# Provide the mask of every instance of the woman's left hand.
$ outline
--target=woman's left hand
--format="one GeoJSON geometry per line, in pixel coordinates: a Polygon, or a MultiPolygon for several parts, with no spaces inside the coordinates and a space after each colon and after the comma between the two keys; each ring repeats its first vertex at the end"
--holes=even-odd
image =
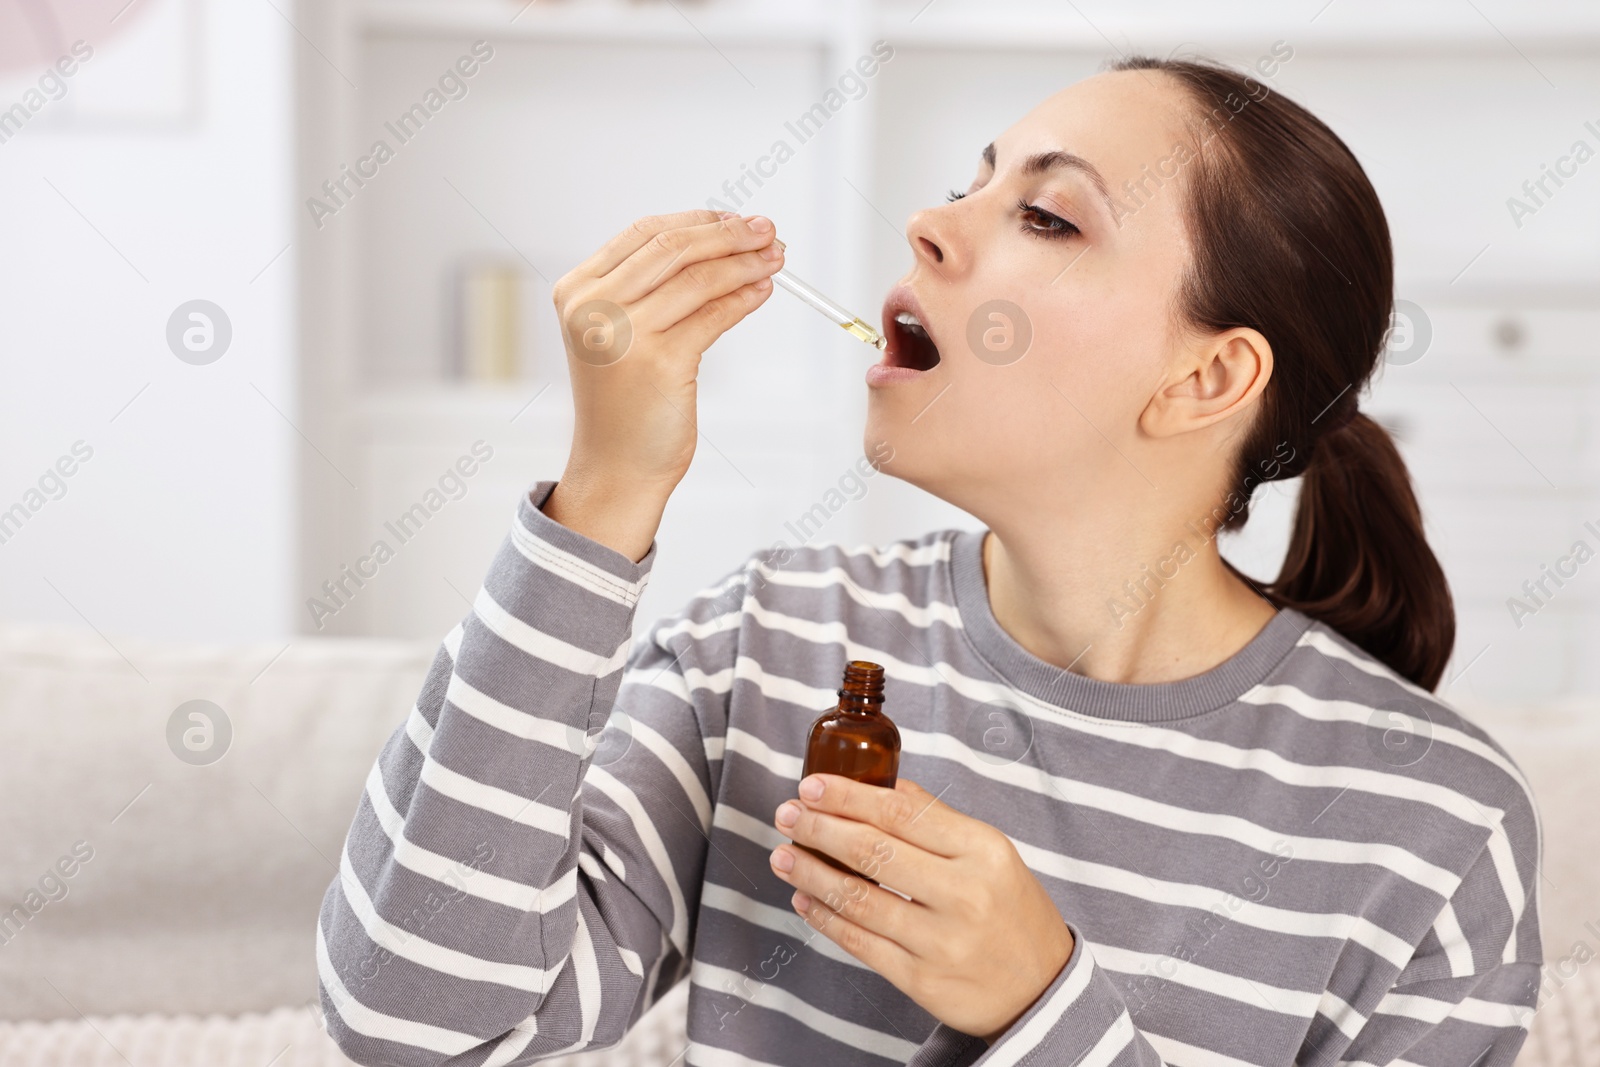
{"type": "Polygon", "coordinates": [[[883,976],[945,1025],[991,1042],[1012,1025],[1053,981],[1071,956],[1074,938],[1050,897],[1003,833],[942,803],[916,783],[901,777],[894,789],[865,785],[838,775],[814,773],[800,783],[801,801],[786,801],[776,810],[774,825],[795,842],[831,856],[867,878],[843,873],[793,845],[780,845],[771,855],[774,873],[797,889],[791,903],[810,925],[883,976]],[[806,795],[815,782],[823,786],[816,798],[806,795]],[[888,885],[913,898],[909,901],[882,887],[888,885]],[[779,867],[787,856],[791,869],[779,867]]]}

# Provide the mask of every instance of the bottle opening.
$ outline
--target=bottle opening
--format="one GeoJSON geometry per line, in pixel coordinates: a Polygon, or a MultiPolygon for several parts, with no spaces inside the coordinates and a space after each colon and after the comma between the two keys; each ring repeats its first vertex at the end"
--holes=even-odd
{"type": "Polygon", "coordinates": [[[863,660],[850,660],[845,667],[842,686],[838,692],[842,702],[876,705],[884,703],[884,669],[881,665],[863,660]]]}

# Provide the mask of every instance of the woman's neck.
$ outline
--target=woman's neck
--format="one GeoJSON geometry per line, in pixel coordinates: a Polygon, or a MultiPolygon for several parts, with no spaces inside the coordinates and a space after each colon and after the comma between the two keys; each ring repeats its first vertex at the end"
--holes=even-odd
{"type": "Polygon", "coordinates": [[[1205,672],[1240,651],[1274,615],[1275,609],[1224,565],[1207,527],[1194,523],[1167,544],[1123,531],[1041,529],[1036,520],[1020,529],[990,532],[984,539],[982,557],[991,608],[997,622],[1028,652],[1045,661],[1101,681],[1141,684],[1173,681],[1205,672]]]}

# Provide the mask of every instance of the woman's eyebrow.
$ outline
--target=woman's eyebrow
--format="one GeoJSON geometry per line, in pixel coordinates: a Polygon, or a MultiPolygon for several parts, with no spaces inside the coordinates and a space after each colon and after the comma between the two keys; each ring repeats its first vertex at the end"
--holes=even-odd
{"type": "MultiPolygon", "coordinates": [[[[1022,173],[1030,175],[1044,174],[1057,169],[1072,169],[1087,177],[1100,195],[1108,210],[1115,214],[1112,199],[1103,176],[1090,162],[1078,155],[1061,150],[1051,150],[1026,157],[1021,166],[1022,173]]],[[[996,167],[996,150],[992,142],[983,149],[982,158],[993,171],[996,167]]]]}

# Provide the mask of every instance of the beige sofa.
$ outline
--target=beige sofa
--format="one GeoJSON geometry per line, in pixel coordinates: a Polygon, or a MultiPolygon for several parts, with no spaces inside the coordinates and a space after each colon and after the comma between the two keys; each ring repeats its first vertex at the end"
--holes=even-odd
{"type": "MultiPolygon", "coordinates": [[[[0,625],[0,712],[6,756],[0,798],[6,824],[0,856],[0,932],[0,1067],[240,1065],[282,1067],[345,1064],[316,1017],[312,929],[366,773],[381,744],[412,703],[435,650],[432,643],[315,638],[242,646],[168,644],[80,630],[0,625]],[[174,712],[197,699],[220,707],[228,723],[194,720],[174,712]]],[[[1550,982],[1522,1064],[1600,1064],[1600,966],[1580,964],[1600,945],[1600,826],[1593,810],[1593,765],[1600,756],[1600,717],[1578,708],[1480,716],[1530,775],[1545,814],[1544,928],[1550,982]]],[[[616,1048],[556,1062],[639,1067],[681,1062],[685,986],[680,985],[616,1048]]]]}

